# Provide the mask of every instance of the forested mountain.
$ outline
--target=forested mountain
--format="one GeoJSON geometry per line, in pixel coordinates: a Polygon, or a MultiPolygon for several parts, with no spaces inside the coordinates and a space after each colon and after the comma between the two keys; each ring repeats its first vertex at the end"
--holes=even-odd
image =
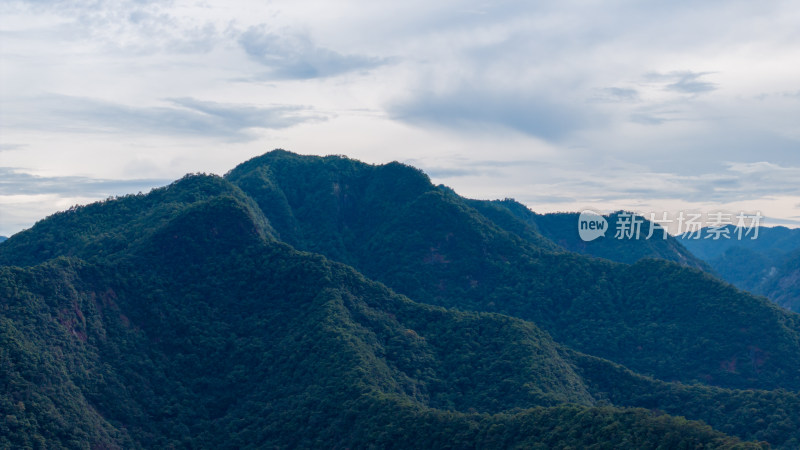
{"type": "Polygon", "coordinates": [[[484,205],[488,203],[506,208],[521,220],[535,227],[538,232],[563,248],[575,252],[630,264],[645,258],[657,258],[675,262],[685,266],[708,271],[710,267],[702,260],[697,258],[677,240],[669,234],[665,236],[662,230],[656,226],[651,233],[652,224],[646,217],[636,216],[637,220],[641,222],[633,236],[614,236],[621,221],[631,221],[630,217],[622,218],[618,212],[604,216],[608,224],[608,229],[603,237],[590,241],[585,241],[580,238],[578,231],[579,213],[558,213],[536,214],[520,203],[507,199],[488,202],[469,201],[471,206],[486,214],[484,205]]]}
{"type": "Polygon", "coordinates": [[[800,229],[789,229],[785,227],[760,227],[756,238],[751,234],[740,239],[734,225],[726,226],[725,234],[730,239],[697,239],[688,234],[678,237],[685,246],[699,257],[704,259],[720,277],[740,288],[756,294],[766,296],[780,305],[793,311],[800,312],[800,229]]]}
{"type": "Polygon", "coordinates": [[[194,174],[146,195],[132,195],[72,209],[48,218],[0,245],[0,421],[0,447],[96,448],[439,447],[755,448],[768,445],[793,449],[800,445],[800,317],[733,288],[697,270],[664,261],[645,260],[629,266],[564,251],[503,205],[478,205],[432,184],[423,173],[398,163],[374,166],[339,157],[305,157],[278,150],[240,165],[224,178],[194,174]]]}
{"type": "Polygon", "coordinates": [[[305,157],[278,150],[242,164],[225,177],[251,196],[265,213],[278,236],[299,249],[321,253],[330,258],[350,264],[362,273],[417,301],[449,307],[506,314],[532,321],[553,335],[555,339],[578,350],[611,359],[637,371],[663,379],[705,383],[734,388],[800,388],[799,316],[789,315],[765,301],[735,290],[700,271],[664,261],[643,260],[633,265],[619,264],[552,249],[554,245],[528,226],[525,233],[508,232],[508,223],[501,227],[452,192],[433,185],[419,170],[399,164],[372,166],[339,157],[305,157]],[[738,369],[729,371],[731,361],[738,369]],[[762,351],[772,355],[762,359],[762,351]]]}
{"type": "Polygon", "coordinates": [[[687,233],[677,237],[693,254],[704,260],[713,260],[732,248],[742,248],[773,257],[786,254],[800,247],[800,229],[791,229],[781,226],[769,227],[760,225],[757,237],[752,230],[749,234],[745,234],[745,229],[740,239],[734,225],[723,226],[724,232],[729,238],[712,239],[698,238],[694,235],[687,233]]]}
{"type": "Polygon", "coordinates": [[[796,312],[800,312],[800,248],[782,258],[779,264],[771,267],[767,277],[754,290],[755,292],[766,296],[780,305],[796,312]]]}
{"type": "Polygon", "coordinates": [[[8,238],[4,236],[0,236],[0,242],[3,242],[7,240],[8,238]]]}

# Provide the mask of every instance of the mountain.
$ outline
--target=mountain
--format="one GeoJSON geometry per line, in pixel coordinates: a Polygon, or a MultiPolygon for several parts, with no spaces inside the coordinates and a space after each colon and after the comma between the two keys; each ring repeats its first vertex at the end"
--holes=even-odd
{"type": "Polygon", "coordinates": [[[663,261],[645,259],[631,265],[590,258],[556,248],[531,226],[507,214],[501,227],[451,191],[434,186],[420,170],[394,163],[377,167],[338,157],[305,157],[278,150],[241,164],[225,177],[253,198],[268,218],[278,236],[301,250],[317,252],[348,265],[416,301],[460,309],[501,313],[534,322],[562,343],[583,352],[615,361],[638,372],[668,381],[701,382],[729,388],[800,389],[800,348],[798,344],[798,316],[788,315],[764,300],[738,291],[698,270],[663,261]]]}
{"type": "Polygon", "coordinates": [[[714,260],[730,249],[735,248],[745,249],[770,256],[784,255],[800,247],[800,229],[791,229],[781,226],[771,227],[759,226],[757,237],[752,231],[747,235],[743,229],[741,239],[737,230],[733,224],[722,227],[721,239],[700,238],[708,233],[695,234],[685,233],[677,238],[693,253],[704,260],[714,260]]]}
{"type": "Polygon", "coordinates": [[[782,258],[782,261],[776,266],[771,267],[767,277],[754,289],[758,293],[766,296],[787,309],[800,313],[800,248],[782,258]]]}
{"type": "Polygon", "coordinates": [[[789,229],[785,227],[759,227],[757,237],[753,239],[754,233],[740,239],[735,225],[724,226],[724,235],[730,238],[712,239],[697,239],[696,235],[686,234],[678,238],[686,247],[709,264],[716,273],[725,280],[744,290],[760,295],[766,296],[778,304],[793,311],[800,312],[800,233],[800,229],[789,229]]]}
{"type": "Polygon", "coordinates": [[[0,236],[0,243],[6,241],[8,238],[4,236],[0,236]]]}
{"type": "Polygon", "coordinates": [[[224,178],[193,174],[147,195],[131,195],[72,209],[45,219],[0,246],[0,415],[0,446],[72,448],[456,447],[761,448],[767,444],[792,449],[800,443],[800,398],[796,386],[798,317],[692,269],[653,259],[630,265],[594,259],[565,251],[509,212],[481,213],[466,200],[433,185],[421,171],[398,164],[371,166],[340,157],[303,157],[278,150],[242,164],[224,178]]]}
{"type": "MultiPolygon", "coordinates": [[[[635,216],[641,223],[640,234],[629,237],[615,237],[614,231],[607,231],[605,236],[588,242],[581,239],[578,232],[579,213],[561,213],[539,214],[533,213],[522,205],[513,205],[511,201],[506,200],[499,203],[518,213],[522,219],[534,223],[541,234],[570,251],[630,264],[646,258],[656,258],[675,262],[685,266],[708,271],[709,266],[686,249],[681,243],[669,234],[664,235],[660,228],[655,228],[651,234],[649,229],[654,225],[644,217],[635,216]]],[[[620,215],[625,213],[621,211],[604,216],[611,229],[615,230],[618,224],[628,219],[620,215]]]]}

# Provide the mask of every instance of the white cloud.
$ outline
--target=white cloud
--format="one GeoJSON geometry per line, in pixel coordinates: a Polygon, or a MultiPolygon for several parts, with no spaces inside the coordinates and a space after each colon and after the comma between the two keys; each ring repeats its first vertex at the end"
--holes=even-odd
{"type": "Polygon", "coordinates": [[[243,49],[251,58],[267,67],[269,71],[263,77],[267,79],[304,79],[328,77],[354,71],[371,69],[385,63],[387,59],[355,55],[344,55],[332,50],[316,46],[307,35],[288,32],[277,32],[269,31],[264,25],[251,27],[242,33],[238,40],[243,49]]]}
{"type": "Polygon", "coordinates": [[[164,106],[135,107],[88,98],[57,95],[46,95],[33,98],[23,98],[13,100],[19,107],[15,115],[0,113],[0,119],[10,127],[48,132],[111,133],[179,136],[221,139],[229,141],[251,140],[256,138],[251,129],[281,129],[306,122],[326,119],[305,107],[282,105],[261,106],[234,104],[224,104],[188,98],[163,99],[164,106]]]}
{"type": "Polygon", "coordinates": [[[484,1],[330,2],[319,0],[261,2],[172,0],[168,2],[136,0],[20,1],[0,2],[0,166],[27,167],[31,172],[56,177],[159,179],[180,170],[226,171],[238,161],[278,146],[303,153],[345,153],[374,162],[414,160],[440,179],[463,186],[466,194],[482,197],[528,196],[530,203],[556,208],[597,200],[600,208],[617,209],[646,200],[706,204],[742,201],[786,205],[772,216],[799,216],[800,189],[795,182],[800,161],[800,81],[800,12],[791,1],[628,2],[624,1],[484,1]]]}
{"type": "Polygon", "coordinates": [[[37,220],[74,205],[87,203],[118,195],[141,192],[147,192],[152,188],[168,184],[171,180],[161,179],[138,179],[122,180],[100,179],[74,176],[58,177],[45,177],[33,175],[22,170],[8,167],[0,167],[0,228],[0,235],[8,236],[30,226],[37,220]]]}

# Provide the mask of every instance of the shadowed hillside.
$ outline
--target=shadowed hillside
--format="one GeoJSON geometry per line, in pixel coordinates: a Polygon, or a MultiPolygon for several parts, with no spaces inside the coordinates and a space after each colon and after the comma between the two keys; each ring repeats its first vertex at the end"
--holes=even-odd
{"type": "Polygon", "coordinates": [[[764,295],[780,305],[796,312],[800,312],[800,230],[783,227],[759,227],[757,238],[753,233],[740,239],[736,228],[732,225],[723,228],[726,239],[695,239],[689,234],[679,237],[685,246],[700,257],[706,260],[716,273],[725,280],[744,290],[760,295],[764,295]]]}
{"type": "Polygon", "coordinates": [[[226,176],[256,201],[281,238],[290,235],[289,241],[299,249],[314,251],[354,266],[359,271],[418,301],[450,307],[507,314],[535,322],[564,344],[606,358],[657,378],[741,388],[800,388],[800,353],[798,345],[799,316],[785,314],[765,301],[737,291],[698,271],[666,262],[644,261],[628,266],[562,252],[530,225],[519,233],[507,231],[527,224],[510,225],[511,217],[495,222],[449,190],[435,187],[419,170],[398,164],[372,166],[339,157],[305,157],[278,150],[240,165],[226,176]]]}
{"type": "Polygon", "coordinates": [[[225,178],[193,175],[147,195],[122,197],[53,215],[0,246],[0,381],[1,447],[121,448],[474,447],[511,447],[758,448],[742,439],[791,448],[800,442],[800,400],[797,393],[797,317],[690,268],[651,259],[627,266],[563,251],[513,215],[483,214],[458,196],[431,185],[423,173],[399,164],[372,166],[338,157],[319,158],[274,152],[241,165],[225,178]]]}

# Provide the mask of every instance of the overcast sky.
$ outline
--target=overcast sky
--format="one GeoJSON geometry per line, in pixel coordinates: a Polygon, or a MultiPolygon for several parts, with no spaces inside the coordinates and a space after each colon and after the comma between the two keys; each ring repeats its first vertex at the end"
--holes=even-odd
{"type": "Polygon", "coordinates": [[[193,171],[223,174],[242,161],[278,147],[304,154],[342,154],[376,164],[397,160],[423,168],[432,178],[471,198],[515,198],[538,212],[582,209],[652,211],[760,211],[774,223],[800,224],[800,7],[793,1],[474,1],[170,1],[124,0],[4,1],[0,5],[0,234],[10,235],[61,209],[113,195],[146,191],[193,171]]]}

